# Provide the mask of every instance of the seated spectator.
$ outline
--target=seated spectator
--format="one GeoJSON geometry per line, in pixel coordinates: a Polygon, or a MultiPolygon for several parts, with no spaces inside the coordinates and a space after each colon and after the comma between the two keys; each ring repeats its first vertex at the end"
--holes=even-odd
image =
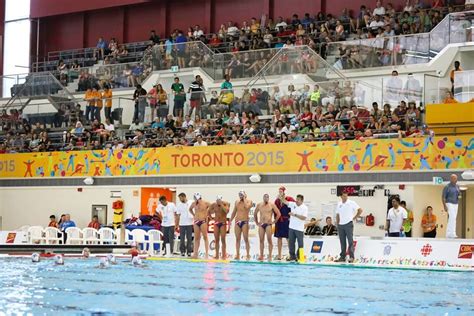
{"type": "Polygon", "coordinates": [[[453,96],[451,91],[447,91],[446,93],[445,100],[444,98],[443,103],[447,104],[458,103],[458,102],[453,96]]]}
{"type": "Polygon", "coordinates": [[[59,227],[61,231],[65,232],[67,228],[72,227],[76,227],[76,226],[75,222],[71,220],[70,215],[71,214],[65,214],[64,219],[65,220],[60,223],[59,227]]]}
{"type": "Polygon", "coordinates": [[[309,222],[304,225],[305,229],[305,230],[304,234],[309,236],[320,235],[321,235],[321,230],[319,226],[319,224],[320,220],[316,220],[315,218],[311,218],[310,222],[309,222]]]}
{"type": "Polygon", "coordinates": [[[160,44],[160,37],[157,35],[155,30],[151,30],[150,34],[149,41],[153,42],[153,44],[160,44]]]}
{"type": "Polygon", "coordinates": [[[437,220],[436,215],[433,214],[433,208],[429,205],[426,209],[426,213],[423,215],[421,223],[422,223],[423,233],[423,237],[428,238],[436,238],[437,220]]]}
{"type": "Polygon", "coordinates": [[[195,147],[202,146],[208,146],[207,142],[204,141],[202,135],[200,135],[200,134],[196,136],[196,141],[193,146],[195,147]]]}
{"type": "Polygon", "coordinates": [[[91,222],[88,225],[89,228],[93,228],[97,230],[99,230],[101,226],[100,222],[99,224],[98,216],[96,215],[95,214],[92,218],[91,222]]]}
{"type": "Polygon", "coordinates": [[[96,45],[96,49],[94,51],[94,58],[99,59],[104,59],[105,53],[108,46],[107,42],[102,38],[104,37],[99,37],[98,41],[96,45]]]}
{"type": "Polygon", "coordinates": [[[50,218],[50,223],[49,221],[48,227],[53,227],[58,228],[58,223],[57,223],[55,215],[52,215],[48,218],[50,218]]]}
{"type": "Polygon", "coordinates": [[[81,122],[79,121],[77,121],[75,125],[75,129],[74,127],[71,131],[71,134],[77,135],[81,135],[84,131],[84,128],[81,122]]]}
{"type": "Polygon", "coordinates": [[[332,223],[332,219],[329,215],[326,219],[326,224],[323,228],[322,233],[322,235],[327,236],[337,235],[337,227],[332,223]]]}
{"type": "Polygon", "coordinates": [[[137,119],[130,125],[129,130],[131,131],[142,130],[144,129],[144,125],[143,122],[141,122],[137,119]]]}

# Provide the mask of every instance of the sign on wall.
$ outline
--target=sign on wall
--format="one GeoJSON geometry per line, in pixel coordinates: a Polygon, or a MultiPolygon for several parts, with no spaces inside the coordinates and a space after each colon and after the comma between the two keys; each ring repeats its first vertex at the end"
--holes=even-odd
{"type": "Polygon", "coordinates": [[[155,214],[156,209],[159,203],[159,198],[164,195],[168,201],[172,201],[172,193],[169,189],[159,188],[141,188],[141,193],[140,197],[141,203],[141,215],[151,215],[155,214]]]}
{"type": "Polygon", "coordinates": [[[200,174],[265,173],[311,173],[397,170],[403,171],[465,169],[471,167],[474,161],[474,135],[462,136],[391,139],[374,139],[363,141],[333,141],[309,143],[271,144],[232,146],[150,148],[121,150],[77,151],[13,154],[3,154],[0,163],[0,178],[47,178],[80,177],[168,175],[179,174],[196,175],[200,174]]]}

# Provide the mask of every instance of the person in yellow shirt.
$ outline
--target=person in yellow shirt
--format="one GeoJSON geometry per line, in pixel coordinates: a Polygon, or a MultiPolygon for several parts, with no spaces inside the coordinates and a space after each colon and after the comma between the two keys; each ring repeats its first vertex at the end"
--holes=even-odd
{"type": "Polygon", "coordinates": [[[454,103],[458,103],[458,102],[453,96],[451,92],[452,91],[447,91],[446,94],[446,96],[444,100],[443,99],[443,103],[448,104],[454,103]]]}
{"type": "Polygon", "coordinates": [[[101,110],[103,106],[102,94],[97,87],[94,87],[93,90],[93,97],[95,101],[95,114],[94,116],[100,123],[101,119],[101,110]]]}
{"type": "Polygon", "coordinates": [[[437,220],[436,215],[433,214],[433,208],[429,205],[426,209],[426,213],[423,215],[422,220],[422,226],[424,234],[423,237],[428,238],[435,238],[436,236],[436,222],[437,220]]]}
{"type": "Polygon", "coordinates": [[[91,89],[87,89],[87,90],[85,93],[84,99],[87,103],[86,105],[85,120],[89,122],[93,120],[94,119],[95,107],[95,101],[93,92],[91,89]]]}
{"type": "Polygon", "coordinates": [[[112,90],[108,85],[105,85],[104,90],[102,94],[102,98],[105,102],[105,106],[104,110],[105,118],[108,119],[113,123],[113,119],[111,115],[112,101],[112,95],[113,97],[112,90]]]}
{"type": "Polygon", "coordinates": [[[257,32],[260,28],[260,24],[261,23],[257,22],[256,18],[252,18],[251,20],[251,24],[250,28],[252,33],[254,34],[258,33],[257,32]]]}

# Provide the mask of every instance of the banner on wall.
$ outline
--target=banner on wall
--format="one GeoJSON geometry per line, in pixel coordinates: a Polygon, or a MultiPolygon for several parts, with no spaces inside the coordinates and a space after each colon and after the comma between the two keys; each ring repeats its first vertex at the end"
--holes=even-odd
{"type": "Polygon", "coordinates": [[[255,173],[311,173],[396,170],[403,171],[464,169],[472,167],[474,160],[474,135],[463,136],[387,139],[374,139],[363,141],[331,141],[310,143],[268,144],[236,146],[183,147],[130,149],[126,150],[74,151],[14,154],[3,154],[0,162],[0,178],[41,178],[122,176],[171,175],[181,174],[192,175],[204,174],[255,173]]]}
{"type": "Polygon", "coordinates": [[[27,232],[21,231],[0,231],[0,244],[23,244],[28,242],[27,232]]]}
{"type": "Polygon", "coordinates": [[[155,214],[156,209],[159,203],[159,198],[164,195],[168,201],[172,201],[173,196],[172,192],[168,189],[160,188],[141,188],[141,193],[140,197],[141,203],[141,215],[151,215],[155,214]]]}
{"type": "MultiPolygon", "coordinates": [[[[454,240],[414,238],[398,238],[372,239],[368,237],[355,237],[355,263],[370,265],[416,267],[447,268],[457,268],[474,270],[474,240],[460,239],[454,240]]],[[[304,237],[304,247],[307,263],[330,263],[338,259],[341,251],[339,239],[336,235],[316,238],[304,237]]],[[[251,260],[258,260],[259,254],[259,240],[256,236],[249,239],[251,260]]],[[[235,255],[236,244],[234,235],[230,234],[227,238],[227,251],[228,259],[233,259],[235,255]]],[[[214,234],[209,234],[210,255],[214,257],[215,251],[214,234]]],[[[246,251],[245,244],[242,239],[240,246],[241,260],[245,260],[246,251]]],[[[273,260],[276,260],[277,252],[277,240],[273,237],[273,260]]],[[[265,240],[265,260],[268,259],[268,248],[265,240]]],[[[284,256],[289,255],[286,247],[283,251],[284,256]]],[[[199,255],[205,255],[202,250],[199,255]]]]}

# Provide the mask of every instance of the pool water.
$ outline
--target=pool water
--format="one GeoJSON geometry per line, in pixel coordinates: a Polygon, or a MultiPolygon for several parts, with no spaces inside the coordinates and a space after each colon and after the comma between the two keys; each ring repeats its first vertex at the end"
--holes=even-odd
{"type": "Polygon", "coordinates": [[[407,271],[383,269],[366,269],[278,264],[204,263],[177,261],[143,261],[148,266],[141,268],[132,267],[129,261],[119,261],[119,264],[105,269],[98,269],[98,259],[66,259],[65,266],[55,266],[52,260],[44,260],[36,264],[31,263],[29,259],[0,259],[0,312],[7,313],[58,314],[129,314],[198,315],[202,314],[229,315],[261,315],[269,313],[278,315],[335,314],[383,314],[474,315],[474,272],[451,272],[407,271]]]}

